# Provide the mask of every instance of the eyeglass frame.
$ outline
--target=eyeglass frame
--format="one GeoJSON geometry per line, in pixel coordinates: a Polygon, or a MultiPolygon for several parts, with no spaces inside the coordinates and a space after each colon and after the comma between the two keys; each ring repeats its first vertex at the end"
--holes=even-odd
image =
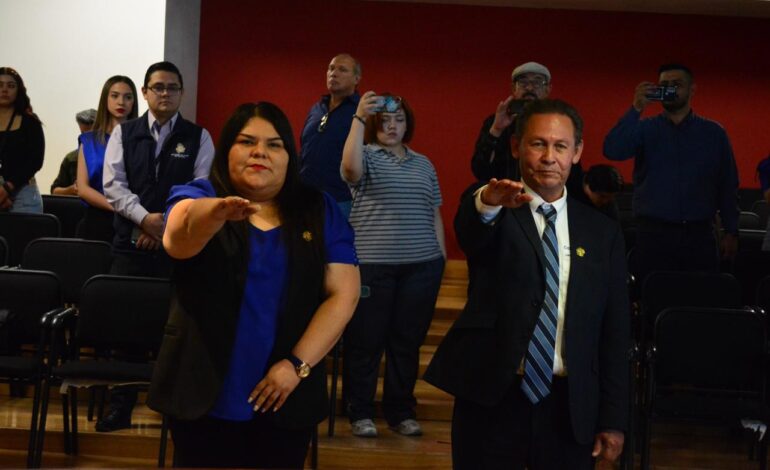
{"type": "Polygon", "coordinates": [[[168,86],[158,83],[152,86],[148,86],[147,89],[152,91],[155,95],[160,96],[166,93],[170,96],[175,96],[183,91],[183,87],[178,85],[173,84],[168,86]]]}
{"type": "Polygon", "coordinates": [[[547,87],[550,82],[547,78],[539,79],[525,79],[522,77],[518,77],[512,81],[517,86],[524,88],[531,88],[537,90],[543,89],[547,87]]]}

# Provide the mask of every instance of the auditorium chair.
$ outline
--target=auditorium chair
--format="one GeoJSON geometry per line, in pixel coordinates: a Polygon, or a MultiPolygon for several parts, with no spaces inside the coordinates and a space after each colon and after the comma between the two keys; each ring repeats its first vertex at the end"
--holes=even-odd
{"type": "Polygon", "coordinates": [[[631,408],[630,415],[632,423],[639,423],[630,432],[632,436],[636,433],[644,435],[645,420],[641,419],[645,412],[645,389],[647,377],[647,361],[646,352],[649,347],[652,329],[660,313],[667,308],[676,307],[736,308],[742,306],[740,287],[737,280],[730,274],[716,273],[658,271],[650,273],[644,281],[640,293],[639,301],[636,307],[636,314],[632,323],[634,342],[630,356],[632,376],[636,383],[631,383],[631,408]]]}
{"type": "Polygon", "coordinates": [[[39,408],[41,391],[49,385],[45,382],[47,371],[44,355],[49,339],[49,318],[61,312],[62,301],[59,280],[52,272],[16,269],[0,269],[0,381],[8,383],[10,387],[32,385],[34,390],[28,447],[27,468],[34,467],[35,444],[38,431],[39,408]]]}
{"type": "MultiPolygon", "coordinates": [[[[665,309],[656,319],[650,343],[647,348],[647,365],[648,375],[645,392],[644,430],[641,454],[641,469],[650,469],[650,444],[653,422],[660,421],[720,425],[731,429],[741,424],[741,419],[753,419],[768,424],[768,408],[765,401],[767,354],[766,318],[763,312],[753,308],[731,309],[678,307],[665,309]]],[[[759,443],[759,469],[766,469],[768,433],[754,433],[751,438],[757,438],[759,443]]]]}
{"type": "Polygon", "coordinates": [[[741,211],[739,215],[739,229],[765,230],[765,226],[760,226],[760,218],[756,213],[748,211],[741,211]]]}
{"type": "Polygon", "coordinates": [[[61,236],[71,238],[76,236],[77,228],[85,213],[85,206],[81,199],[76,196],[52,195],[42,195],[44,212],[55,215],[59,220],[61,225],[61,236]]]}
{"type": "Polygon", "coordinates": [[[21,262],[24,249],[29,242],[37,238],[46,237],[60,237],[60,225],[58,220],[54,215],[48,214],[14,213],[0,213],[0,236],[4,237],[7,242],[9,248],[8,257],[8,266],[18,266],[21,262]]]}
{"type": "Polygon", "coordinates": [[[3,267],[7,265],[8,250],[8,246],[7,242],[4,237],[0,236],[0,267],[3,267]]]}
{"type": "Polygon", "coordinates": [[[78,304],[82,288],[86,281],[95,275],[108,273],[112,262],[111,246],[107,242],[72,238],[45,238],[33,239],[27,246],[22,257],[21,267],[27,269],[34,269],[51,271],[57,274],[62,284],[62,291],[64,302],[68,304],[78,304]]]}
{"type": "MultiPolygon", "coordinates": [[[[66,309],[52,318],[51,326],[54,331],[70,331],[72,340],[69,345],[63,345],[56,341],[61,336],[55,333],[51,348],[49,381],[61,383],[66,392],[63,403],[65,451],[69,450],[73,454],[78,454],[77,427],[77,386],[83,387],[126,384],[130,383],[148,386],[152,378],[154,359],[160,347],[169,310],[171,286],[167,279],[104,275],[97,275],[88,280],[83,288],[76,317],[74,308],[66,309]],[[114,354],[105,358],[81,357],[80,351],[84,348],[107,350],[129,351],[144,358],[140,361],[123,359],[114,354]]],[[[36,446],[36,462],[40,463],[49,401],[49,395],[47,387],[42,394],[40,425],[36,446]]],[[[164,466],[168,431],[167,420],[163,415],[158,463],[159,468],[164,466]]]]}

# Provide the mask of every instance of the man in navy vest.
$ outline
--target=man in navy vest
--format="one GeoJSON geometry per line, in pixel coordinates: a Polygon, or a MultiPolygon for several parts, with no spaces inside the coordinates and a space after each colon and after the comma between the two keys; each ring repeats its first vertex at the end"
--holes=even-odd
{"type": "MultiPolygon", "coordinates": [[[[204,129],[183,118],[178,111],[184,91],[182,75],[174,64],[169,62],[159,62],[150,66],[145,75],[142,92],[150,110],[139,118],[127,122],[113,129],[105,154],[103,182],[105,196],[115,210],[112,274],[136,276],[166,277],[170,275],[170,260],[162,249],[165,203],[171,187],[200,178],[207,178],[214,154],[214,147],[209,133],[204,129]]],[[[110,413],[97,423],[96,430],[104,432],[131,426],[131,412],[136,401],[136,389],[131,386],[113,389],[110,413]]]]}

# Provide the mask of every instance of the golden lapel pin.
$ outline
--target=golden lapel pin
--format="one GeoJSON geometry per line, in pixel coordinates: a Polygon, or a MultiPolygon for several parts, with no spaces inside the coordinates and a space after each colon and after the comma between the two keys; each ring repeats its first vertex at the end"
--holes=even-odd
{"type": "Polygon", "coordinates": [[[585,249],[583,247],[579,247],[576,249],[576,253],[578,257],[584,257],[586,252],[585,253],[585,249]]]}
{"type": "Polygon", "coordinates": [[[308,242],[312,241],[313,237],[311,232],[309,231],[304,231],[302,235],[302,238],[307,242],[308,242]]]}

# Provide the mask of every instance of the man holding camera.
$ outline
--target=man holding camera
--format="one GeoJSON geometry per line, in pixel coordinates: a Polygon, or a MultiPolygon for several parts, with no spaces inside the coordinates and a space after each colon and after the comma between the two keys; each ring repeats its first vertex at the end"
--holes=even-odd
{"type": "Polygon", "coordinates": [[[695,114],[691,108],[691,100],[696,88],[691,70],[682,64],[667,64],[660,67],[658,87],[649,82],[642,82],[636,88],[632,107],[621,118],[604,140],[604,155],[611,160],[635,159],[633,209],[638,228],[637,241],[638,276],[641,282],[650,271],[668,270],[683,271],[718,271],[719,259],[714,227],[715,215],[719,213],[725,233],[721,241],[721,256],[729,259],[736,253],[739,213],[737,202],[738,177],[735,160],[728,136],[720,124],[695,114]],[[657,116],[641,119],[642,112],[651,101],[660,101],[664,111],[657,116]]]}
{"type": "Polygon", "coordinates": [[[338,54],[329,63],[326,74],[326,83],[329,94],[323,95],[319,101],[312,106],[306,119],[300,140],[301,177],[304,182],[329,193],[335,199],[345,215],[349,216],[351,208],[351,194],[347,185],[341,178],[339,169],[342,157],[342,151],[351,126],[360,98],[356,89],[361,77],[361,64],[349,54],[338,54]]]}
{"type": "Polygon", "coordinates": [[[500,179],[507,178],[516,181],[520,180],[520,175],[518,163],[512,160],[511,139],[515,129],[515,119],[525,102],[547,98],[551,90],[551,75],[549,69],[536,62],[527,62],[516,67],[512,72],[511,95],[499,103],[494,114],[485,119],[476,143],[471,166],[474,176],[479,180],[484,181],[494,178],[500,179]]]}

